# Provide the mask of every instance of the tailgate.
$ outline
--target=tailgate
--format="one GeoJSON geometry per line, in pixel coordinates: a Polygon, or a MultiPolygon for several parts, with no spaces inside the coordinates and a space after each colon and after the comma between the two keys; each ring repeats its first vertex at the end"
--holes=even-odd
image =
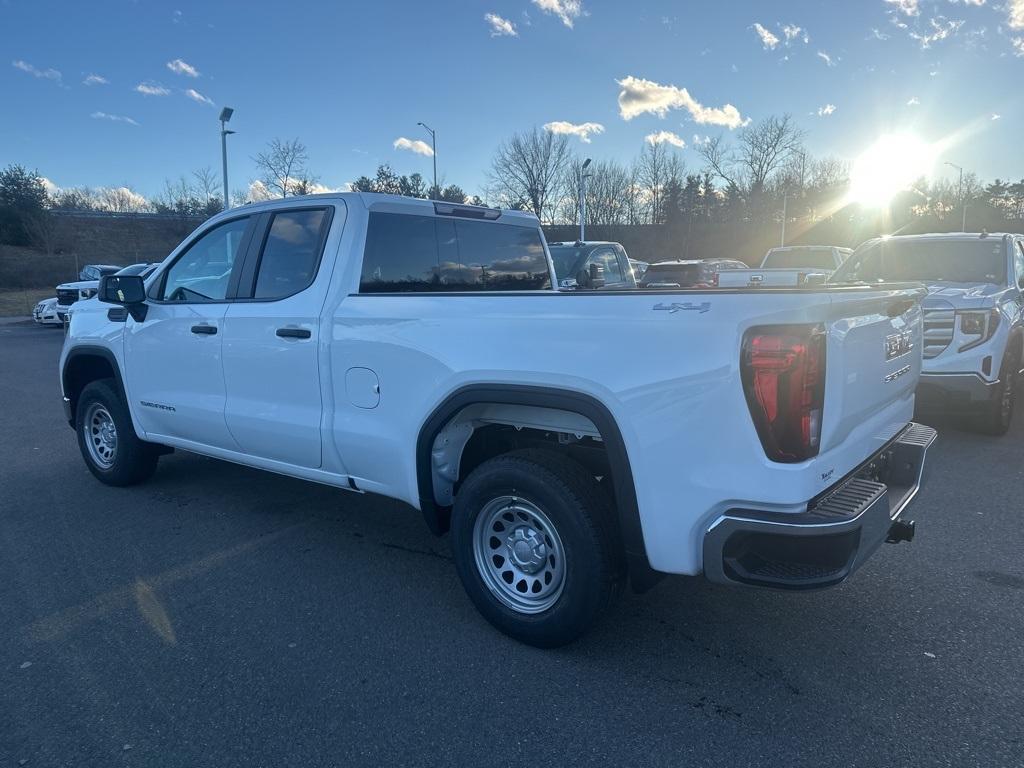
{"type": "Polygon", "coordinates": [[[884,439],[906,424],[904,409],[894,409],[894,404],[907,402],[916,387],[921,370],[922,330],[921,300],[925,290],[913,288],[873,292],[869,295],[838,292],[832,293],[829,311],[826,358],[826,398],[824,406],[821,445],[822,453],[843,442],[855,430],[884,439]]]}

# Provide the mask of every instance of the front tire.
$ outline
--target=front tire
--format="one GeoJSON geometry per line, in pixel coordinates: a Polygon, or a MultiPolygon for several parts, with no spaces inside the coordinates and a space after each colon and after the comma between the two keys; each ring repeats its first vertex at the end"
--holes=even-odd
{"type": "Polygon", "coordinates": [[[990,403],[986,404],[985,408],[981,416],[980,428],[985,433],[996,436],[1005,435],[1009,430],[1012,423],[1019,382],[1020,354],[1008,351],[1004,358],[1000,373],[1000,382],[990,403]]]}
{"type": "Polygon", "coordinates": [[[623,560],[607,495],[582,465],[554,452],[541,450],[519,450],[493,458],[477,467],[463,484],[455,500],[451,526],[454,557],[458,574],[471,600],[483,616],[499,630],[525,643],[540,647],[557,647],[572,641],[588,629],[607,608],[624,581],[623,560]]]}
{"type": "Polygon", "coordinates": [[[88,383],[78,398],[76,409],[76,429],[80,450],[87,466],[94,476],[103,483],[114,486],[128,486],[148,480],[156,470],[159,455],[156,446],[138,439],[126,405],[120,396],[113,380],[105,379],[88,383]]]}

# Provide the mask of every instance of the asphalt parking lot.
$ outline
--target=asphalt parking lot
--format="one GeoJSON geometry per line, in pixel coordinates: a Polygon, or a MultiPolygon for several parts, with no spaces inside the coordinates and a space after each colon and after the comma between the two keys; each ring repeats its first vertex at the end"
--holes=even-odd
{"type": "Polygon", "coordinates": [[[913,514],[919,524],[915,542],[885,547],[847,585],[819,593],[792,594],[713,587],[697,579],[666,579],[645,596],[626,594],[610,617],[580,642],[556,651],[532,650],[497,633],[478,616],[459,586],[445,539],[432,538],[415,511],[389,500],[346,493],[180,452],[164,458],[152,483],[127,490],[103,487],[87,472],[61,413],[57,377],[61,331],[8,322],[0,325],[0,741],[0,766],[462,765],[1017,766],[1024,764],[1024,413],[1007,438],[980,437],[943,422],[913,514]]]}

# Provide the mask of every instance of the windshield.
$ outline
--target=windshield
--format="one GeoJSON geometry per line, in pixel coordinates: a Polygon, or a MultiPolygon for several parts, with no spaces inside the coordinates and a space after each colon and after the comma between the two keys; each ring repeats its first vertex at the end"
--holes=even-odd
{"type": "Polygon", "coordinates": [[[575,276],[573,269],[584,250],[573,246],[554,246],[549,248],[556,274],[557,279],[561,280],[575,276]]]}
{"type": "Polygon", "coordinates": [[[911,281],[915,282],[996,283],[1003,283],[1006,278],[1006,257],[1002,241],[997,239],[980,240],[923,240],[894,238],[887,240],[876,240],[861,246],[836,273],[832,282],[890,282],[911,281]]]}
{"type": "Polygon", "coordinates": [[[136,264],[128,266],[115,273],[118,275],[144,275],[151,271],[151,265],[144,263],[140,264],[136,264]]]}
{"type": "Polygon", "coordinates": [[[764,260],[762,268],[806,268],[835,269],[835,264],[831,248],[824,247],[814,249],[774,250],[769,252],[764,260]]]}

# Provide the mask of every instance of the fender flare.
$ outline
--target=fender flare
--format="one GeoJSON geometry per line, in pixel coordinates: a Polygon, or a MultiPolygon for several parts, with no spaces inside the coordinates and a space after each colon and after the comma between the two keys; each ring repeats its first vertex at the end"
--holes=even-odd
{"type": "MultiPolygon", "coordinates": [[[[95,345],[75,345],[68,353],[64,361],[61,373],[62,390],[65,397],[69,397],[69,387],[68,372],[70,365],[76,358],[87,357],[98,357],[103,359],[111,366],[119,392],[124,400],[126,406],[131,414],[121,370],[117,360],[112,351],[106,347],[95,345]]],[[[74,429],[75,408],[77,403],[70,403],[70,424],[74,429]]]]}
{"type": "Polygon", "coordinates": [[[646,552],[632,471],[626,447],[617,423],[608,408],[598,399],[578,391],[531,385],[478,384],[466,386],[456,390],[436,407],[421,427],[416,444],[417,487],[421,511],[430,530],[438,536],[448,531],[450,510],[436,505],[432,486],[431,451],[435,438],[448,421],[466,406],[483,403],[536,406],[574,412],[589,419],[597,428],[606,446],[614,488],[619,530],[634,589],[640,591],[648,588],[661,577],[650,568],[646,552]]]}

